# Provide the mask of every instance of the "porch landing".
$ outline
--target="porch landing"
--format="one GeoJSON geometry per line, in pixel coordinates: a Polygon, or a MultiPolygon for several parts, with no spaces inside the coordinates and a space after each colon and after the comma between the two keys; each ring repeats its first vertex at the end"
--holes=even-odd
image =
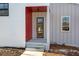
{"type": "Polygon", "coordinates": [[[33,39],[27,42],[28,43],[47,43],[47,41],[48,40],[44,39],[38,38],[40,39],[33,39]]]}

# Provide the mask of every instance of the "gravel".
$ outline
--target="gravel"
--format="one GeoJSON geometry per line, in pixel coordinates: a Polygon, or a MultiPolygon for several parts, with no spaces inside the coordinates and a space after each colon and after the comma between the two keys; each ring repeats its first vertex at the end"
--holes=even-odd
{"type": "Polygon", "coordinates": [[[25,49],[23,48],[0,48],[0,56],[19,56],[23,53],[25,49]]]}

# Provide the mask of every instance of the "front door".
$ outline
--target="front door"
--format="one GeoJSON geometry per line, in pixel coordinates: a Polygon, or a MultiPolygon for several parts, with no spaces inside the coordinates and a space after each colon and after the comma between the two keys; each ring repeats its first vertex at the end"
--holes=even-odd
{"type": "Polygon", "coordinates": [[[44,17],[37,17],[36,24],[36,30],[37,38],[44,38],[44,17]]]}
{"type": "Polygon", "coordinates": [[[45,12],[33,12],[32,15],[32,38],[35,39],[46,39],[46,21],[47,17],[46,19],[47,13],[45,12]]]}

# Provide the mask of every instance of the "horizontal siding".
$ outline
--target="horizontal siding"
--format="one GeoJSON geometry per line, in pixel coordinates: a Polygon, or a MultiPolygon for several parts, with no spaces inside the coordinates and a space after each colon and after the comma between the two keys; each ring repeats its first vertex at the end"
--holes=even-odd
{"type": "Polygon", "coordinates": [[[50,35],[51,33],[51,39],[50,43],[53,44],[53,43],[64,44],[65,42],[65,44],[79,47],[79,35],[78,37],[79,33],[79,25],[78,27],[79,23],[79,10],[78,12],[79,8],[79,5],[75,4],[65,4],[67,3],[64,4],[60,3],[62,4],[56,3],[58,4],[53,3],[55,4],[50,4],[50,14],[51,24],[50,22],[51,26],[50,29],[51,29],[50,33],[51,31],[50,35]],[[62,32],[61,29],[61,16],[70,16],[70,31],[68,32],[62,32]]]}

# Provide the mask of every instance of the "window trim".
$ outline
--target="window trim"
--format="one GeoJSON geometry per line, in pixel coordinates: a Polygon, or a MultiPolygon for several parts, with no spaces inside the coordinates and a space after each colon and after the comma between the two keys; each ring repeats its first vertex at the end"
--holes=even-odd
{"type": "Polygon", "coordinates": [[[0,15],[1,16],[9,16],[9,3],[0,3],[1,4],[8,4],[8,8],[6,9],[7,8],[1,9],[0,10],[7,10],[8,12],[8,14],[6,15],[0,15]]]}
{"type": "Polygon", "coordinates": [[[70,16],[65,16],[61,16],[61,32],[70,32],[70,16]],[[64,17],[69,17],[69,31],[66,31],[62,30],[62,26],[63,20],[64,17]]]}

